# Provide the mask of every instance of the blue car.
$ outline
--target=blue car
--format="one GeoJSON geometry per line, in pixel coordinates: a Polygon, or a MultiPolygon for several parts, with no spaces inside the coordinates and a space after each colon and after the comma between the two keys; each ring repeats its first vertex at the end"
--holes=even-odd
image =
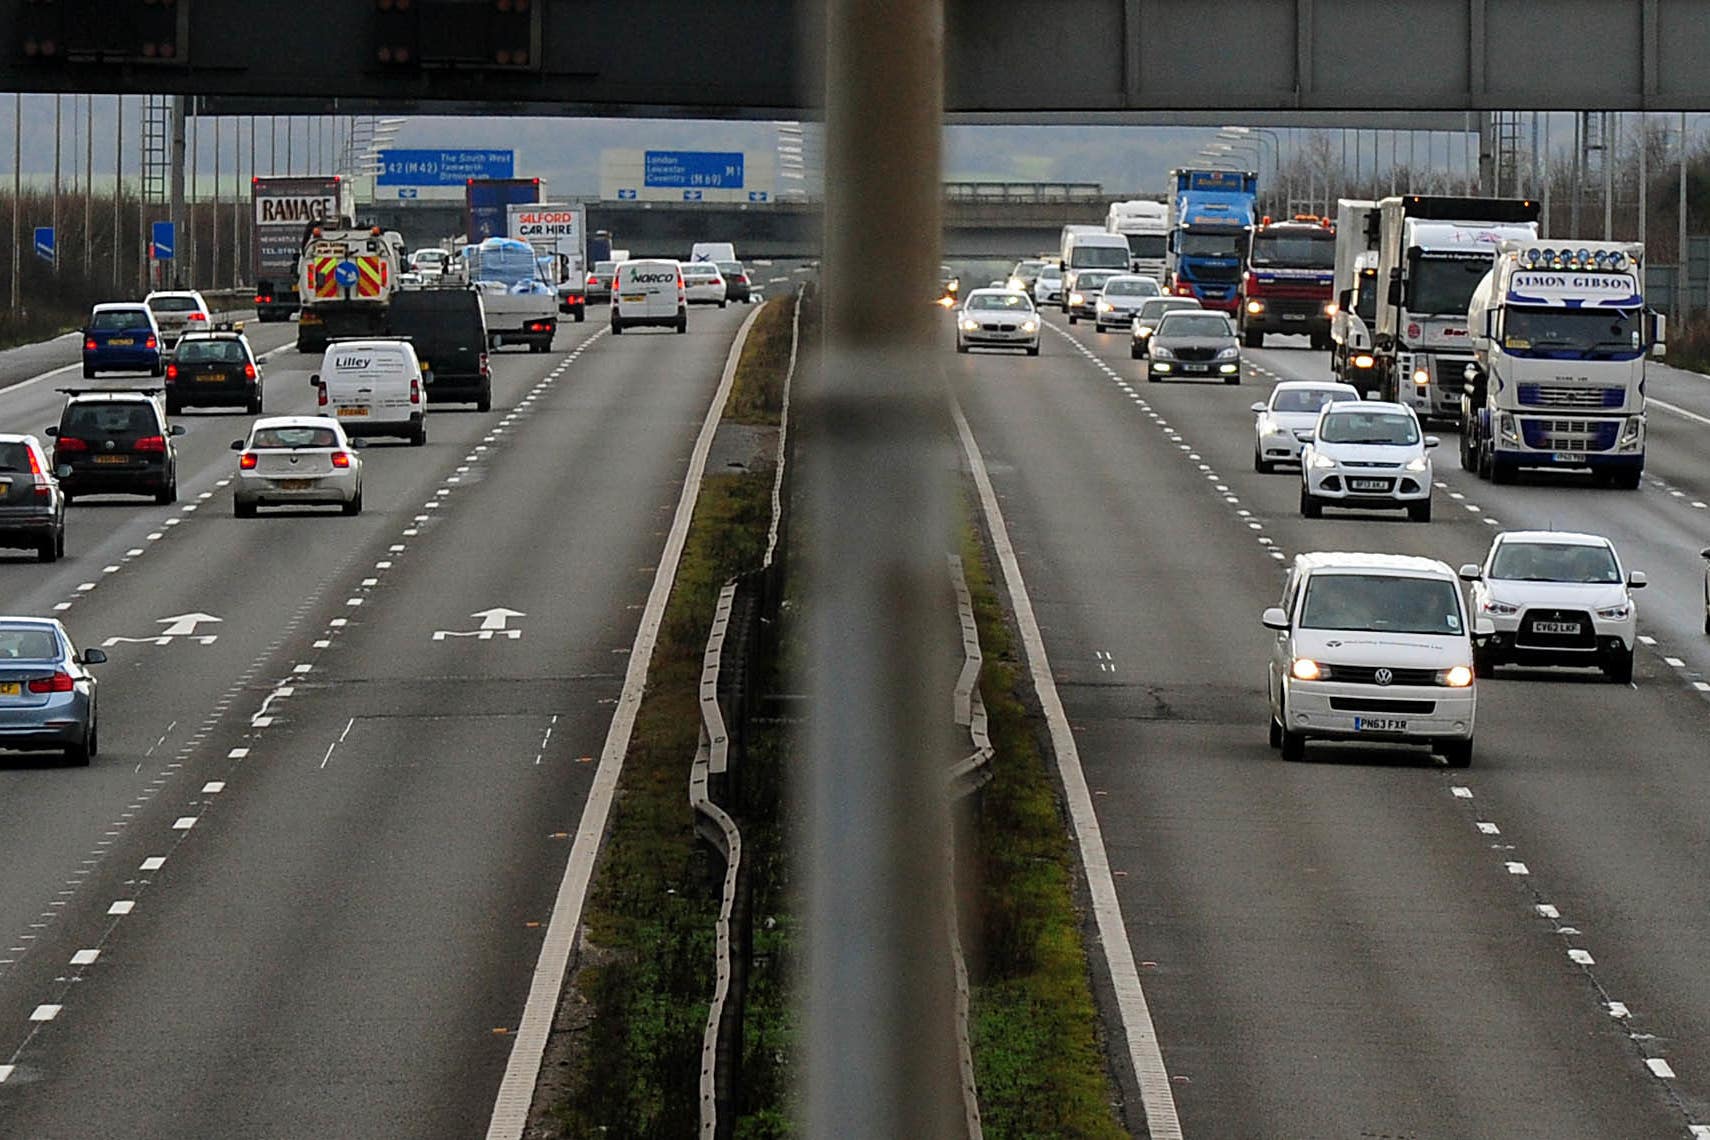
{"type": "Polygon", "coordinates": [[[98,749],[96,682],[87,667],[107,661],[102,649],[75,650],[63,625],[53,618],[0,617],[0,748],[15,750],[62,749],[71,763],[86,766],[98,749]]]}
{"type": "Polygon", "coordinates": [[[163,368],[160,330],[150,309],[142,303],[107,303],[96,306],[83,333],[83,377],[89,380],[100,371],[146,372],[151,376],[162,376],[163,368]]]}

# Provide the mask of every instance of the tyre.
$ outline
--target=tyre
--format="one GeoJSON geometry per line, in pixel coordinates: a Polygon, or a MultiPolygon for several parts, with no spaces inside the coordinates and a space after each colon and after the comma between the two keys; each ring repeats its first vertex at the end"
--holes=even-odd
{"type": "Polygon", "coordinates": [[[60,526],[55,535],[55,552],[56,558],[63,558],[65,555],[65,534],[62,520],[60,526]]]}
{"type": "Polygon", "coordinates": [[[1473,755],[1473,742],[1470,738],[1463,740],[1447,740],[1440,743],[1437,749],[1444,759],[1448,767],[1462,769],[1470,767],[1473,755]]]}
{"type": "Polygon", "coordinates": [[[1485,445],[1484,441],[1480,441],[1476,446],[1476,450],[1474,454],[1476,473],[1481,480],[1490,480],[1492,476],[1492,464],[1491,449],[1485,445]]]}
{"type": "Polygon", "coordinates": [[[1623,470],[1614,474],[1611,481],[1614,487],[1625,490],[1636,490],[1640,487],[1642,478],[1642,468],[1633,470],[1623,470]]]}
{"type": "Polygon", "coordinates": [[[1490,480],[1496,484],[1511,484],[1515,482],[1517,474],[1516,468],[1511,464],[1498,460],[1493,457],[1490,461],[1490,480]]]}
{"type": "Polygon", "coordinates": [[[720,310],[725,309],[727,305],[727,301],[723,300],[718,302],[718,306],[720,310]]]}
{"type": "Polygon", "coordinates": [[[355,496],[350,500],[341,505],[341,513],[346,516],[356,516],[361,513],[363,502],[362,491],[359,487],[355,496]]]}
{"type": "Polygon", "coordinates": [[[576,323],[583,323],[586,318],[586,313],[585,308],[578,308],[574,313],[574,319],[576,323]]]}
{"type": "Polygon", "coordinates": [[[168,416],[175,416],[180,414],[183,409],[183,405],[179,401],[168,399],[165,403],[165,409],[168,416]]]}
{"type": "Polygon", "coordinates": [[[1037,357],[1040,353],[1040,347],[1037,345],[1031,345],[1026,350],[1028,356],[1037,357]]]}
{"type": "Polygon", "coordinates": [[[150,377],[158,378],[164,376],[164,365],[157,362],[149,371],[150,377]]]}
{"type": "Polygon", "coordinates": [[[1618,684],[1630,684],[1633,678],[1635,659],[1635,652],[1631,649],[1626,649],[1610,659],[1604,666],[1604,671],[1609,680],[1618,684]]]}
{"type": "Polygon", "coordinates": [[[234,499],[233,510],[235,518],[244,519],[255,518],[257,514],[257,503],[234,499]]]}
{"type": "Polygon", "coordinates": [[[42,540],[38,545],[37,550],[38,561],[44,563],[54,563],[60,555],[60,541],[51,535],[42,540]]]}
{"type": "Polygon", "coordinates": [[[1253,456],[1253,467],[1256,472],[1262,474],[1269,474],[1275,469],[1272,463],[1263,459],[1259,450],[1255,448],[1253,456]]]}
{"type": "Polygon", "coordinates": [[[482,389],[482,391],[476,402],[477,411],[483,413],[491,411],[492,405],[492,396],[490,384],[482,389]]]}
{"type": "Polygon", "coordinates": [[[1136,360],[1142,359],[1143,353],[1137,348],[1131,346],[1130,353],[1131,359],[1136,360]]]}
{"type": "Polygon", "coordinates": [[[1323,507],[1321,502],[1307,490],[1303,484],[1300,494],[1299,510],[1303,518],[1312,519],[1318,519],[1323,517],[1323,507]]]}
{"type": "Polygon", "coordinates": [[[168,485],[158,490],[155,494],[155,503],[162,505],[170,504],[177,502],[178,492],[175,476],[168,485]]]}
{"type": "Polygon", "coordinates": [[[1226,386],[1237,386],[1241,384],[1241,377],[1239,372],[1238,372],[1225,377],[1224,382],[1226,386]]]}
{"type": "Polygon", "coordinates": [[[255,396],[248,402],[247,409],[248,414],[253,415],[259,415],[263,414],[264,404],[264,398],[262,393],[259,389],[255,396]]]}
{"type": "Polygon", "coordinates": [[[92,727],[81,742],[67,747],[64,752],[67,763],[76,766],[88,766],[94,753],[94,731],[92,727]]]}
{"type": "Polygon", "coordinates": [[[621,335],[623,331],[623,324],[615,316],[610,323],[610,328],[613,335],[621,335]]]}
{"type": "Polygon", "coordinates": [[[1306,738],[1304,734],[1278,727],[1279,741],[1278,746],[1282,759],[1286,762],[1299,762],[1305,759],[1306,738]]]}
{"type": "Polygon", "coordinates": [[[96,371],[89,366],[85,365],[83,368],[82,373],[84,379],[94,379],[96,375],[96,371]]]}
{"type": "Polygon", "coordinates": [[[1704,630],[1706,635],[1710,635],[1710,610],[1707,610],[1704,622],[1704,630]]]}
{"type": "Polygon", "coordinates": [[[1268,743],[1271,748],[1276,749],[1282,747],[1283,733],[1280,723],[1273,717],[1268,717],[1268,743]]]}
{"type": "Polygon", "coordinates": [[[1261,348],[1263,345],[1263,332],[1256,330],[1244,329],[1242,331],[1242,342],[1244,347],[1253,348],[1261,348]]]}
{"type": "Polygon", "coordinates": [[[1473,445],[1472,432],[1468,422],[1463,421],[1458,446],[1460,465],[1463,471],[1472,472],[1477,468],[1472,449],[1473,445]]]}
{"type": "Polygon", "coordinates": [[[1068,323],[1072,326],[1077,324],[1078,320],[1078,316],[1072,312],[1068,314],[1068,323]]]}
{"type": "Polygon", "coordinates": [[[1473,648],[1473,668],[1475,677],[1482,678],[1494,677],[1497,664],[1495,657],[1490,650],[1475,644],[1473,648]]]}
{"type": "Polygon", "coordinates": [[[1422,502],[1408,503],[1407,510],[1409,521],[1420,523],[1428,523],[1432,519],[1431,499],[1427,499],[1422,502]]]}
{"type": "Polygon", "coordinates": [[[408,436],[410,446],[417,447],[425,445],[429,439],[424,419],[418,421],[408,436]]]}
{"type": "Polygon", "coordinates": [[[959,341],[956,346],[956,350],[958,354],[967,354],[969,351],[969,346],[966,344],[959,341]]]}
{"type": "Polygon", "coordinates": [[[687,319],[686,310],[680,310],[675,328],[676,333],[681,334],[685,334],[687,330],[687,319]]]}

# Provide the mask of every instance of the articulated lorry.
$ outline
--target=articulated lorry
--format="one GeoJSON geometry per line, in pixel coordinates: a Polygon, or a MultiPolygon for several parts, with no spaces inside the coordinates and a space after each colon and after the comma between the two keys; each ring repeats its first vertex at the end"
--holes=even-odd
{"type": "Polygon", "coordinates": [[[466,184],[464,237],[468,244],[478,245],[489,238],[508,236],[510,206],[539,204],[545,194],[545,187],[539,178],[510,178],[506,179],[469,179],[466,184]]]}
{"type": "Polygon", "coordinates": [[[386,335],[389,303],[398,286],[405,245],[400,234],[376,226],[366,229],[314,228],[300,251],[298,286],[301,302],[297,341],[297,350],[307,353],[324,352],[331,338],[386,335]]]}
{"type": "Polygon", "coordinates": [[[352,186],[337,176],[274,177],[252,177],[252,238],[251,263],[254,268],[254,298],[260,322],[289,320],[299,310],[298,262],[309,230],[316,226],[335,228],[349,225],[353,212],[352,186]]]}
{"type": "Polygon", "coordinates": [[[1381,199],[1376,314],[1373,348],[1379,388],[1385,399],[1406,403],[1421,417],[1460,421],[1464,370],[1473,358],[1466,316],[1472,293],[1490,266],[1496,247],[1503,241],[1537,238],[1538,204],[1533,200],[1409,195],[1381,199]]]}
{"type": "Polygon", "coordinates": [[[1163,201],[1129,200],[1112,202],[1108,209],[1105,228],[1108,233],[1124,235],[1130,249],[1130,266],[1133,272],[1151,277],[1161,284],[1164,278],[1166,245],[1169,228],[1169,210],[1163,201]]]}
{"type": "Polygon", "coordinates": [[[1256,221],[1257,173],[1225,170],[1180,169],[1170,172],[1172,190],[1167,203],[1165,290],[1177,295],[1197,298],[1203,307],[1236,313],[1239,286],[1248,244],[1248,232],[1256,221]]]}
{"type": "Polygon", "coordinates": [[[1336,234],[1331,219],[1299,214],[1288,221],[1273,221],[1267,216],[1251,230],[1245,270],[1239,279],[1237,323],[1239,333],[1246,347],[1261,347],[1266,334],[1308,334],[1312,349],[1329,349],[1336,242],[1336,234]]]}
{"type": "Polygon", "coordinates": [[[1376,286],[1379,234],[1379,214],[1375,200],[1341,199],[1337,201],[1335,260],[1333,275],[1333,308],[1330,322],[1331,370],[1338,379],[1359,388],[1368,398],[1377,395],[1375,360],[1372,351],[1372,335],[1376,314],[1376,286]]]}
{"type": "Polygon", "coordinates": [[[1492,266],[1473,292],[1467,315],[1475,363],[1463,370],[1461,460],[1463,467],[1495,482],[1510,482],[1521,468],[1588,469],[1597,481],[1631,489],[1640,486],[1646,443],[1645,373],[1648,354],[1660,355],[1664,349],[1665,320],[1645,307],[1642,244],[1594,241],[1511,240],[1499,245],[1492,266]]]}

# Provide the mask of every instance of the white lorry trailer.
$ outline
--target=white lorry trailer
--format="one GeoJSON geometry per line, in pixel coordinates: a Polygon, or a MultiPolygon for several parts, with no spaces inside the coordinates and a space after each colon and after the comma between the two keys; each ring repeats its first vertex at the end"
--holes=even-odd
{"type": "Polygon", "coordinates": [[[530,244],[540,256],[549,258],[551,263],[547,274],[555,288],[560,313],[580,322],[586,318],[586,297],[585,280],[588,269],[585,242],[585,208],[579,204],[514,204],[508,207],[509,236],[530,244]]]}
{"type": "Polygon", "coordinates": [[[1164,202],[1148,200],[1113,201],[1108,209],[1105,227],[1108,233],[1124,235],[1130,247],[1130,264],[1133,272],[1151,277],[1162,284],[1164,278],[1166,245],[1168,232],[1168,207],[1164,202]]]}
{"type": "Polygon", "coordinates": [[[1376,315],[1376,283],[1379,237],[1379,214],[1375,200],[1341,199],[1337,203],[1332,316],[1330,321],[1331,369],[1339,379],[1360,389],[1367,397],[1377,394],[1375,358],[1372,352],[1372,330],[1376,315]]]}
{"type": "Polygon", "coordinates": [[[511,238],[491,237],[477,245],[465,247],[464,257],[471,285],[481,292],[487,323],[489,347],[495,350],[510,344],[526,344],[531,352],[549,352],[556,331],[560,306],[555,283],[548,280],[533,245],[511,238]]]}
{"type": "Polygon", "coordinates": [[[1499,245],[1492,267],[1473,292],[1467,316],[1475,362],[1463,372],[1461,459],[1463,467],[1495,482],[1510,482],[1521,468],[1588,469],[1597,481],[1631,489],[1639,486],[1645,458],[1645,372],[1648,354],[1660,355],[1664,348],[1665,320],[1645,307],[1642,244],[1621,242],[1516,240],[1499,245]]]}
{"type": "Polygon", "coordinates": [[[1539,207],[1533,200],[1412,195],[1385,198],[1379,202],[1380,222],[1375,329],[1372,343],[1379,389],[1385,399],[1409,404],[1419,417],[1460,421],[1464,370],[1473,359],[1466,314],[1473,291],[1490,266],[1495,249],[1503,241],[1536,238],[1539,207]]]}

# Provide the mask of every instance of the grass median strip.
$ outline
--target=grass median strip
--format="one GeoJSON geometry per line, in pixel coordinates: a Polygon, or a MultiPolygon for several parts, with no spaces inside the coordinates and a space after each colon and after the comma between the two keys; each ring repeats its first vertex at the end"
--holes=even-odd
{"type": "Polygon", "coordinates": [[[986,1138],[1120,1138],[1127,1135],[1113,1106],[1117,1098],[1100,1036],[1080,915],[1074,893],[1075,864],[1058,791],[1043,749],[1041,719],[1030,707],[1025,675],[1001,604],[993,588],[986,549],[971,524],[963,536],[963,558],[984,656],[980,684],[993,748],[992,779],[980,795],[976,849],[970,861],[977,874],[978,926],[973,972],[972,1045],[986,1138]]]}

